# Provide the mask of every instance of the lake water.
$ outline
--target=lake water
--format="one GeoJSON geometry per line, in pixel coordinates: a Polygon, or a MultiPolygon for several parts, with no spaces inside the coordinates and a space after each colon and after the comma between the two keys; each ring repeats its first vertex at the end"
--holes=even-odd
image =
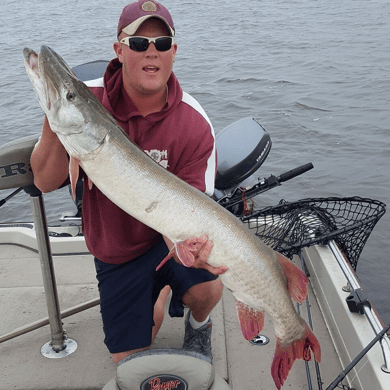
{"type": "MultiPolygon", "coordinates": [[[[208,114],[217,132],[234,121],[247,116],[254,116],[270,133],[273,143],[271,152],[259,174],[278,174],[308,162],[314,163],[314,169],[298,178],[262,195],[260,202],[263,206],[277,204],[281,198],[291,201],[309,197],[356,196],[374,198],[390,204],[389,184],[390,128],[389,124],[390,84],[390,3],[386,0],[332,0],[328,1],[298,0],[269,0],[245,2],[230,0],[215,2],[200,0],[165,0],[165,4],[172,13],[177,33],[178,50],[174,70],[184,88],[200,102],[208,114]]],[[[117,19],[126,2],[62,0],[21,1],[9,0],[2,7],[0,18],[0,67],[0,144],[28,135],[39,133],[43,115],[24,69],[22,51],[26,46],[38,51],[42,44],[52,47],[72,66],[85,62],[113,58],[112,44],[116,37],[117,19]]],[[[358,274],[369,297],[387,324],[390,320],[389,295],[390,290],[389,241],[390,216],[386,214],[380,221],[368,241],[359,262],[358,274]]],[[[0,210],[0,221],[31,221],[28,195],[21,193],[0,210]]],[[[57,221],[62,212],[75,209],[65,189],[45,196],[48,221],[57,221]]],[[[4,191],[0,198],[4,198],[10,192],[4,191]]]]}

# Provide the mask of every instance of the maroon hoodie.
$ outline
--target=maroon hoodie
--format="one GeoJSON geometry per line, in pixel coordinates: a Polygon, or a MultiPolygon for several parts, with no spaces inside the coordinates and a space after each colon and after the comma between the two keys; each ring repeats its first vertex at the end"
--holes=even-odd
{"type": "MultiPolygon", "coordinates": [[[[121,65],[117,58],[110,62],[103,79],[93,80],[87,83],[93,92],[134,142],[161,165],[191,185],[209,195],[213,193],[216,168],[216,158],[214,132],[207,116],[197,101],[183,92],[173,72],[168,81],[168,101],[161,111],[143,117],[123,88],[121,65]]],[[[131,260],[144,253],[156,243],[161,235],[135,219],[123,211],[102,194],[95,185],[90,191],[85,184],[83,203],[83,230],[88,248],[93,255],[103,262],[118,264],[131,260]]]]}

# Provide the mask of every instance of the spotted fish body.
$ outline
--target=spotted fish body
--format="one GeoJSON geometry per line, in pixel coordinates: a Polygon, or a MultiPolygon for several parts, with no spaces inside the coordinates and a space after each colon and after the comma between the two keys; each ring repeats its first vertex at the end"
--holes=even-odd
{"type": "MultiPolygon", "coordinates": [[[[86,86],[78,80],[60,56],[46,46],[42,46],[39,56],[30,49],[24,49],[25,67],[52,128],[69,154],[82,168],[94,185],[113,202],[135,218],[169,238],[175,245],[178,255],[187,266],[191,266],[190,242],[189,238],[207,235],[214,245],[208,260],[209,264],[216,267],[224,265],[229,267],[228,271],[220,276],[223,283],[234,295],[241,328],[245,339],[251,339],[259,333],[264,323],[264,311],[272,317],[277,343],[271,372],[278,390],[282,386],[295,359],[310,360],[310,348],[314,353],[316,360],[320,361],[320,348],[317,340],[305,322],[296,312],[290,297],[303,302],[307,293],[307,277],[290,261],[268,247],[250,233],[238,219],[207,196],[161,167],[132,142],[86,86]]],[[[73,164],[72,172],[78,172],[78,164],[73,164]]]]}

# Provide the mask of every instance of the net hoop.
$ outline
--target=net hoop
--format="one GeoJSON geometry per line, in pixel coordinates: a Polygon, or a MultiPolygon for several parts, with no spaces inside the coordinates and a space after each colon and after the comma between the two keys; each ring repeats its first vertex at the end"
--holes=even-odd
{"type": "Polygon", "coordinates": [[[323,244],[332,239],[336,242],[352,266],[356,271],[358,260],[365,244],[376,224],[386,211],[386,206],[382,201],[358,197],[329,197],[327,198],[309,198],[292,202],[280,201],[279,205],[269,207],[255,211],[248,216],[244,216],[240,219],[248,225],[249,229],[253,229],[259,238],[275,250],[291,258],[305,247],[318,244],[323,244]]]}

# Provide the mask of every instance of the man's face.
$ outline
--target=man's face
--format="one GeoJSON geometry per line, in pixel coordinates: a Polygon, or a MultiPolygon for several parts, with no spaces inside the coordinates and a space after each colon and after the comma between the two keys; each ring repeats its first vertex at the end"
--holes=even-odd
{"type": "MultiPolygon", "coordinates": [[[[132,50],[124,43],[115,42],[114,48],[119,60],[123,65],[123,81],[126,91],[130,97],[137,96],[141,98],[160,93],[165,92],[167,82],[170,76],[177,48],[175,43],[169,51],[157,51],[155,47],[154,43],[150,43],[147,51],[139,52],[132,50]]],[[[160,19],[152,18],[146,21],[140,26],[135,35],[137,36],[154,37],[165,36],[169,35],[165,25],[160,19]]],[[[122,38],[127,35],[123,34],[119,37],[122,38]]]]}

